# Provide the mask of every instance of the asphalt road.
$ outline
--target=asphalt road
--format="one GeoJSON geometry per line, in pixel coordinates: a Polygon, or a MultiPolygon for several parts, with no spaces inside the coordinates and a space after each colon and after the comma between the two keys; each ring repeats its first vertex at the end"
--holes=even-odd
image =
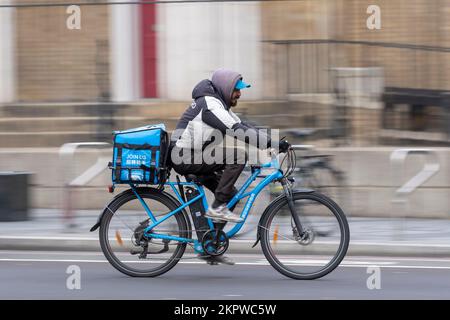
{"type": "Polygon", "coordinates": [[[165,275],[155,278],[133,278],[123,275],[110,266],[101,253],[89,252],[0,251],[0,299],[139,299],[218,300],[251,300],[360,299],[450,299],[450,259],[427,258],[363,257],[347,257],[338,269],[321,279],[309,281],[292,280],[280,274],[267,263],[263,255],[257,254],[247,255],[229,255],[238,263],[233,266],[210,266],[196,259],[187,259],[181,262],[165,275]],[[74,270],[79,270],[79,282],[73,280],[74,270]]]}

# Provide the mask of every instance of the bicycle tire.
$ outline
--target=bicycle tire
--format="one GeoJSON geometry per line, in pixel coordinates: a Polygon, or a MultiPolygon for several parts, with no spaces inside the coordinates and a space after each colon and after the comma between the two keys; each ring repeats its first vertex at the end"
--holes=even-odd
{"type": "MultiPolygon", "coordinates": [[[[306,273],[294,271],[277,258],[271,244],[270,235],[270,226],[274,218],[278,214],[282,214],[282,208],[287,204],[287,200],[286,196],[281,196],[274,201],[269,209],[264,213],[259,226],[259,230],[261,238],[261,246],[264,254],[269,263],[279,272],[284,275],[293,279],[302,280],[309,280],[321,278],[331,272],[339,265],[346,255],[350,239],[350,233],[348,223],[344,214],[338,205],[334,201],[323,195],[316,192],[307,193],[298,191],[293,191],[293,197],[294,201],[306,200],[315,201],[329,209],[336,218],[339,225],[340,236],[339,245],[336,252],[324,268],[316,272],[306,273]]],[[[297,248],[303,248],[298,244],[299,247],[294,246],[294,254],[297,248]]]]}
{"type": "MultiPolygon", "coordinates": [[[[165,264],[153,270],[142,271],[131,268],[121,262],[113,252],[109,243],[108,233],[108,229],[110,222],[117,210],[131,201],[137,199],[136,195],[131,190],[127,190],[115,198],[107,207],[108,209],[103,216],[101,222],[99,235],[101,248],[105,256],[111,265],[119,271],[127,275],[134,277],[155,277],[167,272],[176,265],[184,253],[186,247],[186,243],[178,242],[177,246],[173,255],[165,264]]],[[[138,188],[139,195],[144,199],[149,199],[158,202],[167,207],[171,211],[176,210],[180,205],[176,200],[172,199],[169,195],[155,189],[149,188],[138,188]]],[[[176,220],[180,236],[181,237],[189,238],[190,223],[184,210],[174,215],[176,220]]]]}

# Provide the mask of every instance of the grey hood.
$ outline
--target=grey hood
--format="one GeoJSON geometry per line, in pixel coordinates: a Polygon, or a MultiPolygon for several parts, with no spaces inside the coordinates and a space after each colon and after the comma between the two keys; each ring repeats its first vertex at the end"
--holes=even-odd
{"type": "Polygon", "coordinates": [[[241,74],[230,70],[224,69],[218,69],[213,73],[211,81],[222,97],[228,110],[231,106],[231,97],[235,87],[238,80],[242,78],[241,74]]]}

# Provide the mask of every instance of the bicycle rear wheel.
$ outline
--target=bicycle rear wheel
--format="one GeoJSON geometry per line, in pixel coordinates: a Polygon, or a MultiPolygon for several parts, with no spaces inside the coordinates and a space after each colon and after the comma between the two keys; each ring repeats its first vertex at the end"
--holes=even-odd
{"type": "Polygon", "coordinates": [[[348,248],[350,235],[347,220],[341,209],[330,199],[325,196],[315,192],[310,193],[294,192],[293,197],[295,211],[300,220],[304,233],[298,232],[296,228],[285,196],[275,201],[264,215],[259,226],[262,250],[270,264],[279,272],[293,279],[308,280],[322,277],[335,269],[344,258],[348,248]]]}
{"type": "MultiPolygon", "coordinates": [[[[139,277],[153,277],[163,274],[175,266],[185,251],[186,243],[156,239],[149,239],[143,236],[143,230],[152,222],[134,193],[129,190],[112,201],[102,219],[99,234],[102,251],[111,265],[121,272],[130,276],[139,277]]],[[[167,195],[149,188],[138,189],[140,195],[157,219],[178,207],[177,203],[167,195]]],[[[183,211],[174,215],[153,229],[153,232],[168,235],[184,238],[189,238],[189,226],[183,211]]]]}

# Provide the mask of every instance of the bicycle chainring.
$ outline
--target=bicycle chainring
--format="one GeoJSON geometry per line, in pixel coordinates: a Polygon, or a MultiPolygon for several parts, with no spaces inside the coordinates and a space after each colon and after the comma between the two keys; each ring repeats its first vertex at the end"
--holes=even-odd
{"type": "Polygon", "coordinates": [[[223,254],[228,248],[229,244],[229,240],[226,234],[221,230],[213,229],[215,230],[210,230],[205,233],[202,239],[202,247],[205,253],[212,256],[218,256],[223,254]]]}

